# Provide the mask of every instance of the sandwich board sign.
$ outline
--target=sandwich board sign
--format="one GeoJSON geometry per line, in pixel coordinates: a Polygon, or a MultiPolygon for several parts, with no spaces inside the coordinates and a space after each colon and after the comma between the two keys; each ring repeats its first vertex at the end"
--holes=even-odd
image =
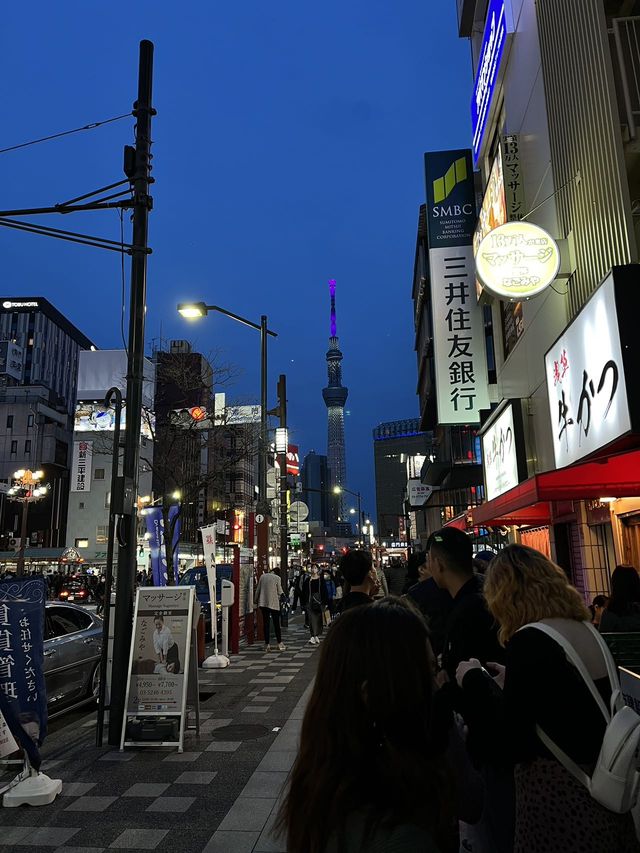
{"type": "MultiPolygon", "coordinates": [[[[137,590],[122,731],[120,749],[126,746],[176,746],[182,753],[187,717],[187,701],[189,695],[193,696],[193,685],[188,684],[195,678],[197,697],[197,665],[194,631],[195,588],[191,586],[167,587],[142,587],[137,590]],[[177,721],[177,737],[167,738],[160,734],[156,741],[132,733],[146,723],[161,723],[148,718],[160,718],[168,725],[168,730],[173,732],[177,721]]],[[[196,698],[196,716],[198,711],[196,698]]]]}

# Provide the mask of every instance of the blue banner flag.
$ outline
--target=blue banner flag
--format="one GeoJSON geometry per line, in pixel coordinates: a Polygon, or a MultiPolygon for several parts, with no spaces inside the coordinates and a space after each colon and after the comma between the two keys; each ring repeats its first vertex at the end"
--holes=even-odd
{"type": "Polygon", "coordinates": [[[176,586],[179,584],[179,545],[181,530],[181,526],[180,505],[174,504],[169,507],[168,517],[170,530],[173,523],[172,547],[173,553],[173,566],[174,582],[176,586]]]}
{"type": "Polygon", "coordinates": [[[164,546],[164,525],[163,512],[161,507],[151,507],[146,510],[145,515],[146,524],[149,535],[149,541],[153,586],[158,587],[167,585],[167,571],[166,556],[164,546]]]}
{"type": "Polygon", "coordinates": [[[7,720],[14,735],[28,755],[32,765],[37,769],[41,763],[37,746],[41,745],[47,733],[47,705],[44,675],[44,638],[46,587],[44,579],[40,578],[14,578],[0,581],[0,693],[2,697],[2,707],[8,709],[7,720]]]}

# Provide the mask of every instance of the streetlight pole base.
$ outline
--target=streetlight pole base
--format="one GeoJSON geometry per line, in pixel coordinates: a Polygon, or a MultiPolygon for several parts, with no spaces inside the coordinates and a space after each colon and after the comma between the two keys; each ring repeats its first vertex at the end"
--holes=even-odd
{"type": "Polygon", "coordinates": [[[215,653],[204,660],[202,666],[203,669],[220,669],[228,667],[230,664],[229,658],[224,655],[215,653]]]}

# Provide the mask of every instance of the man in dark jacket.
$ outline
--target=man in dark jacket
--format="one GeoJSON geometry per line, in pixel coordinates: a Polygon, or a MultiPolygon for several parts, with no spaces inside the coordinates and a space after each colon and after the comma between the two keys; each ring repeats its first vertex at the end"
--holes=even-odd
{"type": "Polygon", "coordinates": [[[352,550],[341,558],[339,568],[345,580],[346,594],[342,597],[341,612],[344,612],[352,607],[370,603],[378,585],[370,552],[362,550],[352,550]]]}
{"type": "Polygon", "coordinates": [[[431,535],[428,543],[429,567],[430,573],[437,585],[448,592],[452,600],[452,606],[445,627],[444,645],[442,653],[442,668],[453,683],[459,662],[477,657],[484,665],[488,662],[500,662],[503,658],[503,651],[497,640],[497,625],[488,610],[482,591],[483,578],[473,573],[473,552],[471,539],[466,533],[455,528],[442,528],[431,535]]]}
{"type": "Polygon", "coordinates": [[[431,645],[435,655],[439,656],[443,651],[448,617],[453,605],[453,601],[447,590],[439,587],[431,576],[428,567],[428,555],[424,552],[414,555],[420,581],[410,587],[406,594],[416,604],[427,620],[430,632],[431,645]]]}

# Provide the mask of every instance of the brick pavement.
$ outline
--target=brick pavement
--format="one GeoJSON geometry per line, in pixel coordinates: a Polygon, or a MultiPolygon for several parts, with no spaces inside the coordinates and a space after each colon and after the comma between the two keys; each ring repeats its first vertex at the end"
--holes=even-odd
{"type": "Polygon", "coordinates": [[[71,724],[54,733],[45,741],[43,771],[64,781],[62,794],[52,805],[38,808],[0,809],[0,851],[49,849],[59,853],[102,853],[109,850],[160,850],[164,853],[260,853],[286,849],[271,837],[270,829],[279,796],[296,754],[298,733],[306,699],[315,672],[317,647],[308,644],[308,631],[294,618],[283,637],[287,650],[265,654],[261,646],[243,647],[227,670],[200,671],[201,734],[187,733],[183,754],[169,748],[130,748],[121,753],[116,749],[95,747],[95,712],[82,725],[71,724]]]}

